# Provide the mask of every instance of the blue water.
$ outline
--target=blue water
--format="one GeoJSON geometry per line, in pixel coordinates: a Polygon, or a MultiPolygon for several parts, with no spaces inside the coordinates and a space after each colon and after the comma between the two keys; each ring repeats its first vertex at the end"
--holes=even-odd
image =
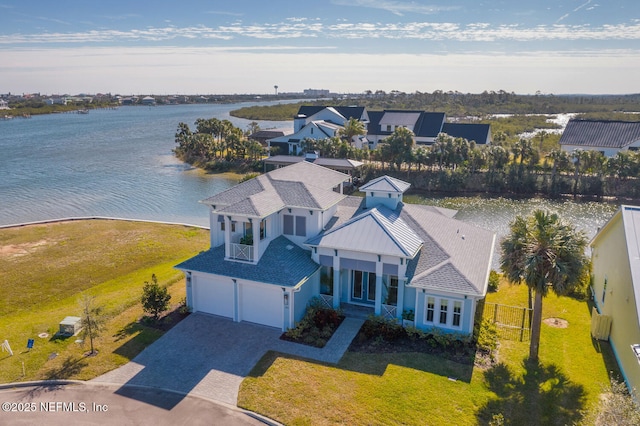
{"type": "MultiPolygon", "coordinates": [[[[185,122],[195,129],[194,121],[199,118],[212,118],[227,119],[245,131],[250,121],[229,117],[229,111],[248,104],[227,104],[223,105],[183,105],[150,107],[132,106],[115,109],[91,110],[89,114],[54,114],[0,121],[0,225],[82,216],[104,216],[166,221],[208,226],[207,208],[198,202],[237,183],[234,176],[208,175],[177,160],[171,151],[175,147],[174,136],[179,122],[185,122]]],[[[286,122],[260,122],[261,128],[292,127],[292,121],[286,122]]]]}
{"type": "MultiPolygon", "coordinates": [[[[28,222],[72,217],[103,216],[162,221],[208,226],[208,213],[206,207],[198,202],[237,183],[236,177],[228,175],[208,175],[177,160],[172,153],[175,133],[179,122],[186,122],[194,130],[196,118],[230,119],[235,126],[246,129],[250,121],[230,117],[228,112],[248,103],[223,105],[189,105],[146,107],[121,107],[116,110],[98,110],[85,114],[54,114],[0,122],[0,226],[28,222]]],[[[408,202],[438,205],[458,210],[458,218],[497,233],[499,238],[508,233],[508,224],[517,215],[527,215],[537,208],[547,209],[557,213],[591,237],[613,214],[618,206],[612,204],[592,202],[554,201],[539,199],[514,200],[505,198],[406,196],[408,202]]],[[[261,128],[292,127],[290,122],[260,122],[261,128]]],[[[493,261],[496,268],[499,255],[497,251],[493,261]]]]}

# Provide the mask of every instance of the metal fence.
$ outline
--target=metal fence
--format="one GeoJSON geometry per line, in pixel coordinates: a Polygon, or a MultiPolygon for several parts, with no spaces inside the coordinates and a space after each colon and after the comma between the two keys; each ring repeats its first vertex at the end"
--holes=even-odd
{"type": "Polygon", "coordinates": [[[531,318],[532,310],[526,307],[520,307],[491,303],[484,303],[483,319],[488,319],[495,323],[500,338],[511,340],[526,341],[530,340],[531,322],[531,318]]]}

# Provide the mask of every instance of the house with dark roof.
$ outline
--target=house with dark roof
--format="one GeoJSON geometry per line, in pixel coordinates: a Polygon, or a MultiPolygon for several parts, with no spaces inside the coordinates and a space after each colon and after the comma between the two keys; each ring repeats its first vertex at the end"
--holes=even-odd
{"type": "Polygon", "coordinates": [[[640,146],[640,122],[613,121],[601,120],[589,120],[571,119],[568,123],[560,139],[561,148],[566,151],[571,152],[578,149],[583,150],[592,150],[599,151],[604,155],[608,157],[614,157],[619,151],[634,150],[638,150],[640,146]]]}
{"type": "Polygon", "coordinates": [[[201,201],[209,206],[211,248],[175,266],[186,274],[187,305],[196,311],[218,315],[238,321],[249,321],[285,330],[294,326],[302,317],[310,300],[314,298],[333,308],[355,305],[374,314],[400,320],[404,311],[415,312],[415,326],[421,329],[438,328],[446,332],[472,333],[477,303],[485,296],[496,234],[455,219],[455,211],[436,207],[403,203],[403,195],[410,185],[400,180],[386,176],[371,181],[360,188],[366,197],[345,196],[342,189],[350,176],[303,160],[262,175],[201,201]]]}
{"type": "Polygon", "coordinates": [[[292,155],[301,154],[300,142],[306,138],[317,139],[323,139],[338,136],[339,132],[350,118],[355,118],[362,122],[366,130],[366,135],[353,136],[352,144],[358,148],[367,147],[373,149],[382,141],[392,135],[397,128],[404,127],[414,132],[416,145],[432,145],[440,133],[445,133],[455,138],[461,137],[479,144],[489,144],[491,137],[489,124],[464,123],[447,123],[445,113],[414,110],[399,110],[367,111],[365,107],[311,106],[301,106],[294,120],[294,133],[268,139],[269,146],[278,148],[277,154],[292,155]]]}
{"type": "MultiPolygon", "coordinates": [[[[278,148],[277,154],[296,155],[302,153],[300,142],[306,138],[315,139],[323,139],[337,137],[340,131],[349,119],[354,118],[366,124],[369,120],[365,107],[313,106],[301,106],[294,120],[294,126],[293,133],[279,137],[272,138],[267,141],[270,153],[271,147],[278,148]]],[[[362,148],[362,143],[367,139],[355,137],[353,141],[356,147],[362,148]]]]}

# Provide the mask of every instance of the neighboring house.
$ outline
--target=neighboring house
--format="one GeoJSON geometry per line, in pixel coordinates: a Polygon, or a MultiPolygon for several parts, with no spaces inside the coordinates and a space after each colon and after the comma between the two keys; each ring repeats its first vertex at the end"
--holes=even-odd
{"type": "Polygon", "coordinates": [[[55,98],[49,98],[45,99],[45,103],[48,105],[67,105],[68,101],[68,99],[64,97],[57,97],[55,98]]]}
{"type": "Polygon", "coordinates": [[[478,145],[485,145],[490,144],[491,141],[490,124],[468,123],[444,123],[441,132],[455,138],[462,138],[468,140],[469,142],[474,141],[478,145]]]}
{"type": "Polygon", "coordinates": [[[415,326],[422,329],[437,327],[447,332],[472,333],[477,302],[485,297],[496,234],[453,219],[455,211],[430,206],[403,204],[403,194],[409,187],[408,183],[386,176],[374,180],[359,188],[367,195],[363,198],[343,196],[342,189],[350,176],[305,161],[261,175],[202,201],[210,207],[211,248],[175,267],[186,273],[187,303],[194,311],[205,312],[241,321],[249,321],[285,330],[301,319],[310,300],[318,296],[328,306],[336,308],[349,304],[365,307],[373,313],[399,319],[405,310],[415,312],[415,326]]]}
{"type": "Polygon", "coordinates": [[[592,318],[592,334],[596,329],[600,334],[599,338],[609,340],[625,381],[630,389],[640,390],[640,207],[623,205],[599,231],[590,244],[592,252],[592,295],[597,311],[592,318]],[[606,328],[598,327],[598,322],[603,322],[606,328]]]}
{"type": "Polygon", "coordinates": [[[258,141],[261,145],[266,146],[268,145],[267,142],[270,139],[291,135],[293,133],[292,129],[288,128],[269,129],[261,130],[255,132],[248,136],[249,139],[258,141]]]}
{"type": "Polygon", "coordinates": [[[149,96],[142,98],[141,103],[144,105],[150,105],[148,106],[156,105],[156,99],[150,96],[149,96]]]}
{"type": "Polygon", "coordinates": [[[577,149],[584,150],[592,150],[599,151],[607,157],[614,157],[619,151],[632,150],[637,150],[640,146],[640,122],[611,121],[599,120],[585,120],[571,119],[568,123],[560,139],[561,148],[566,151],[571,152],[577,149]]]}
{"type": "Polygon", "coordinates": [[[490,124],[445,123],[446,113],[405,110],[368,111],[363,107],[309,106],[301,106],[294,121],[294,133],[280,137],[275,137],[268,140],[270,146],[279,147],[278,154],[297,155],[301,153],[300,142],[306,138],[317,139],[323,139],[337,136],[339,131],[350,118],[356,118],[364,124],[367,134],[355,136],[351,142],[355,147],[360,148],[366,147],[375,149],[379,143],[393,134],[395,130],[403,126],[414,133],[416,144],[427,145],[433,144],[440,133],[446,133],[455,138],[461,137],[479,144],[487,144],[491,142],[490,124]]]}
{"type": "Polygon", "coordinates": [[[279,155],[270,157],[264,160],[265,172],[267,171],[267,166],[273,166],[273,168],[278,168],[304,161],[309,161],[313,163],[327,168],[345,173],[351,176],[358,169],[365,163],[359,161],[348,159],[343,159],[323,158],[318,156],[313,153],[308,153],[304,156],[299,156],[279,155]]]}
{"type": "Polygon", "coordinates": [[[415,140],[417,144],[432,144],[442,130],[446,113],[417,111],[391,110],[373,111],[368,113],[371,121],[367,130],[367,139],[369,140],[371,148],[375,148],[379,142],[388,137],[399,127],[404,127],[412,131],[415,136],[415,140]]]}
{"type": "MultiPolygon", "coordinates": [[[[355,118],[366,124],[369,121],[365,107],[301,106],[294,120],[294,126],[293,133],[291,134],[273,138],[267,141],[269,148],[274,147],[278,147],[278,154],[291,155],[297,155],[302,153],[300,142],[307,138],[314,139],[323,139],[337,137],[340,130],[344,128],[344,124],[351,118],[355,118]]],[[[355,138],[358,140],[353,141],[358,148],[362,148],[362,138],[355,138]]]]}
{"type": "Polygon", "coordinates": [[[2,99],[0,99],[0,109],[9,109],[8,102],[6,100],[2,99]]]}

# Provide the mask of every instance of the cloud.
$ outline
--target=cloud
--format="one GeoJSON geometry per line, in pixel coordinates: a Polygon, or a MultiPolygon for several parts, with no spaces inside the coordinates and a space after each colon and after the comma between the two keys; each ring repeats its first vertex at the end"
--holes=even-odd
{"type": "Polygon", "coordinates": [[[348,6],[365,7],[385,10],[402,17],[405,13],[416,13],[429,15],[438,13],[444,11],[448,11],[462,9],[458,6],[442,6],[418,4],[414,2],[407,2],[391,0],[332,0],[331,3],[342,6],[348,6]]]}
{"type": "Polygon", "coordinates": [[[52,32],[28,34],[12,34],[0,35],[0,44],[5,46],[93,43],[93,44],[158,43],[170,41],[177,43],[185,43],[215,39],[223,41],[235,40],[236,44],[245,43],[249,40],[268,40],[279,39],[296,40],[311,39],[324,40],[339,44],[340,40],[372,39],[445,41],[462,42],[483,42],[487,43],[511,41],[518,42],[545,41],[619,41],[640,40],[640,20],[634,20],[627,24],[604,25],[600,26],[555,24],[534,26],[512,25],[495,25],[483,22],[470,23],[465,25],[452,22],[419,22],[395,23],[351,22],[338,20],[331,25],[320,21],[295,18],[288,18],[284,22],[247,25],[241,22],[224,26],[212,27],[203,25],[183,27],[171,26],[124,30],[102,29],[79,32],[52,32]]]}

